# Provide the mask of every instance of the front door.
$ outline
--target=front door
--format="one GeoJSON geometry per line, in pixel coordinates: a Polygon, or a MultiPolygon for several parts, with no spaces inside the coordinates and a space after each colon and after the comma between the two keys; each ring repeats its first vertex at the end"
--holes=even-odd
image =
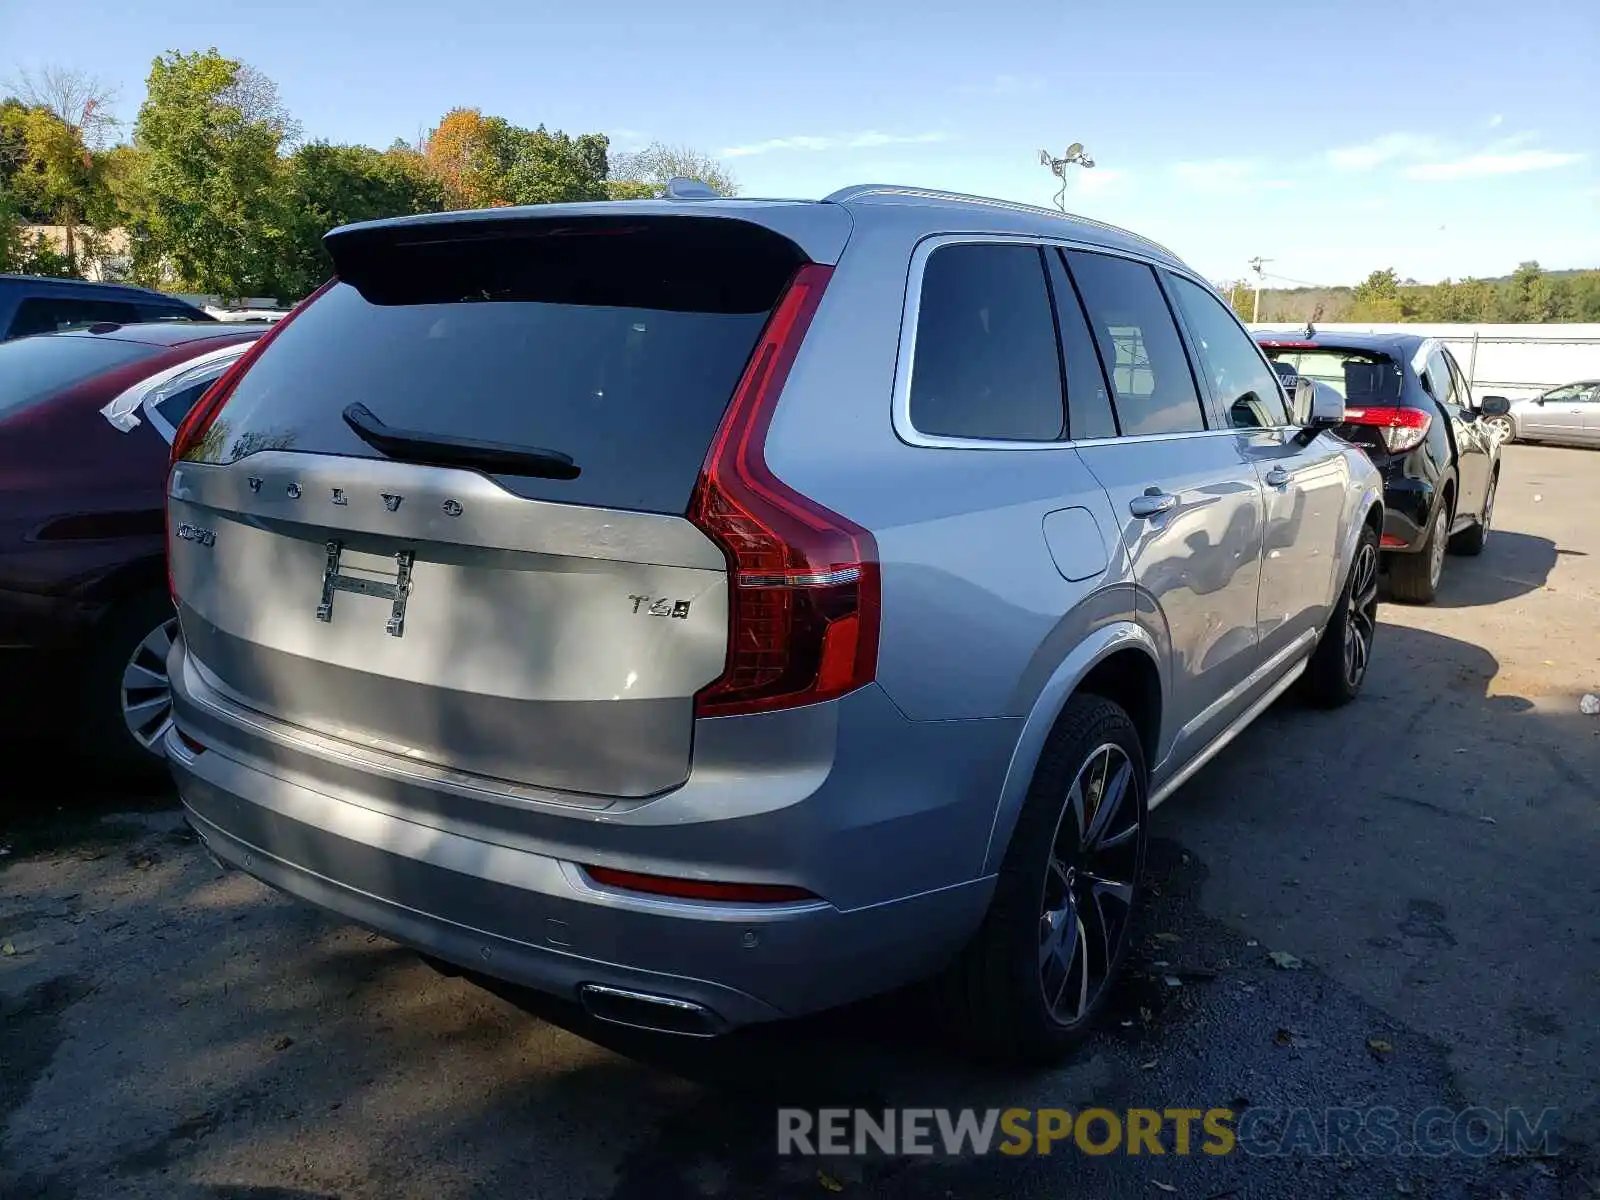
{"type": "Polygon", "coordinates": [[[1534,439],[1547,438],[1553,441],[1580,442],[1584,440],[1585,426],[1585,413],[1589,406],[1584,402],[1590,391],[1589,384],[1572,384],[1546,393],[1519,418],[1525,435],[1534,439]]]}
{"type": "Polygon", "coordinates": [[[1261,662],[1255,626],[1263,534],[1263,503],[1259,482],[1230,430],[1208,429],[1201,398],[1171,311],[1152,267],[1128,259],[1072,250],[1064,254],[1111,385],[1117,435],[1079,441],[1079,453],[1110,497],[1139,592],[1138,617],[1170,651],[1170,682],[1163,752],[1151,766],[1157,778],[1186,761],[1249,705],[1251,676],[1261,662]]]}
{"type": "Polygon", "coordinates": [[[1489,432],[1470,408],[1470,396],[1462,373],[1447,349],[1436,344],[1428,353],[1425,379],[1447,426],[1447,433],[1456,451],[1459,490],[1454,502],[1452,533],[1478,520],[1487,500],[1495,443],[1489,432]]]}
{"type": "Polygon", "coordinates": [[[1263,487],[1264,539],[1257,617],[1260,651],[1265,665],[1281,657],[1286,665],[1310,645],[1323,626],[1342,583],[1340,522],[1351,480],[1349,461],[1331,434],[1303,445],[1280,378],[1237,319],[1212,292],[1189,280],[1169,273],[1165,276],[1211,398],[1213,421],[1237,431],[1238,453],[1251,463],[1263,487]]]}

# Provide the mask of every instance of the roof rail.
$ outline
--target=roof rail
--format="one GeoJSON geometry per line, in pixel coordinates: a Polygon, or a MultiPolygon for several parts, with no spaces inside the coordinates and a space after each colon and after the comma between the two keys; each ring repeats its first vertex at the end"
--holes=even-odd
{"type": "Polygon", "coordinates": [[[996,208],[1069,221],[1123,236],[1143,244],[1176,261],[1181,261],[1170,249],[1151,239],[1118,226],[1076,214],[1028,204],[943,190],[892,185],[865,184],[845,187],[824,197],[824,202],[843,203],[871,198],[875,196],[894,197],[996,208]]]}

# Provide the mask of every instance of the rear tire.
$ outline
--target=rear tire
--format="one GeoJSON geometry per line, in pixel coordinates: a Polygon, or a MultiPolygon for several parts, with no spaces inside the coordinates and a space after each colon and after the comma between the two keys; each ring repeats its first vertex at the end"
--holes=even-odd
{"type": "Polygon", "coordinates": [[[170,598],[160,591],[133,596],[114,609],[98,627],[84,662],[78,708],[78,747],[85,765],[102,778],[146,785],[166,778],[166,770],[162,739],[170,719],[170,691],[161,646],[169,643],[176,618],[170,598]]]}
{"type": "Polygon", "coordinates": [[[1326,708],[1339,707],[1352,701],[1359,693],[1369,668],[1376,630],[1378,582],[1377,576],[1379,535],[1371,526],[1364,523],[1350,571],[1341,594],[1308,665],[1304,678],[1306,692],[1311,702],[1326,708]]]}
{"type": "Polygon", "coordinates": [[[1429,604],[1435,599],[1442,574],[1443,560],[1448,541],[1448,528],[1450,520],[1449,505],[1442,496],[1435,506],[1435,511],[1425,543],[1417,552],[1392,555],[1389,567],[1391,592],[1395,599],[1409,604],[1429,604]]]}
{"type": "Polygon", "coordinates": [[[985,1059],[1041,1065],[1056,1062],[1082,1040],[1104,1008],[1126,954],[1139,901],[1148,824],[1147,771],[1137,730],[1123,708],[1096,695],[1077,695],[1069,701],[1045,745],[1000,870],[991,904],[979,931],[941,981],[946,1009],[957,1029],[985,1059]]]}

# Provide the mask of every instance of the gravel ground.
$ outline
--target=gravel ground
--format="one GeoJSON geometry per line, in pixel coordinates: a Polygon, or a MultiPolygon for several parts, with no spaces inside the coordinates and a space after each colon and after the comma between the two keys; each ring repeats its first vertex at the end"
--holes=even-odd
{"type": "Polygon", "coordinates": [[[1151,873],[1157,888],[1134,969],[1109,1022],[1073,1062],[1051,1073],[1009,1077],[974,1068],[920,1017],[916,992],[707,1045],[596,1030],[564,1008],[438,975],[401,949],[216,869],[185,830],[170,798],[11,791],[0,861],[0,1196],[15,1197],[459,1198],[902,1197],[1068,1196],[1593,1198],[1600,1184],[1600,1020],[1593,1002],[1600,952],[1600,719],[1578,713],[1580,694],[1600,690],[1600,533],[1595,520],[1600,454],[1514,445],[1506,453],[1497,532],[1482,559],[1450,559],[1441,602],[1425,610],[1386,605],[1373,674],[1361,702],[1332,715],[1282,702],[1156,814],[1151,873]],[[775,1156],[776,1105],[1233,1108],[1271,1132],[1290,1108],[1391,1106],[1405,1118],[1433,1107],[1561,1109],[1561,1140],[1548,1157],[1388,1154],[1085,1156],[808,1160],[775,1156]],[[1295,955],[1295,970],[1274,964],[1272,950],[1295,955]]]}

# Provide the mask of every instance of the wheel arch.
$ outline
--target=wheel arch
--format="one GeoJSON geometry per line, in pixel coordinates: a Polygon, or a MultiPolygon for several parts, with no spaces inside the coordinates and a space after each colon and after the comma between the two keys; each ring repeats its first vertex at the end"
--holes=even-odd
{"type": "Polygon", "coordinates": [[[1160,652],[1150,633],[1131,619],[1102,627],[1067,655],[1048,679],[1025,719],[1002,784],[984,858],[983,874],[995,874],[1004,856],[1045,744],[1072,696],[1088,692],[1114,701],[1128,711],[1139,733],[1148,766],[1153,766],[1159,751],[1164,694],[1160,652]]]}

